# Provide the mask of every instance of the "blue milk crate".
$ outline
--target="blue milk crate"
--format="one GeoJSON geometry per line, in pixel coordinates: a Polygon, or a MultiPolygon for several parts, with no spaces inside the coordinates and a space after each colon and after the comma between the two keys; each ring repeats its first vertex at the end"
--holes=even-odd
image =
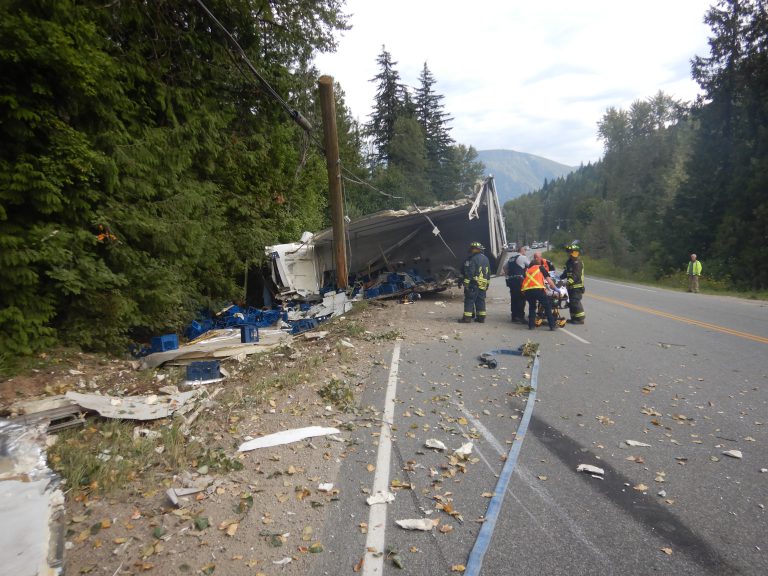
{"type": "Polygon", "coordinates": [[[174,350],[179,348],[178,336],[175,334],[167,334],[151,338],[151,350],[153,353],[174,350]]]}
{"type": "Polygon", "coordinates": [[[259,342],[259,331],[258,326],[254,325],[243,325],[240,327],[241,333],[241,343],[259,342]]]}
{"type": "Polygon", "coordinates": [[[379,288],[370,288],[365,290],[364,294],[365,298],[374,298],[380,295],[380,291],[379,288]]]}
{"type": "Polygon", "coordinates": [[[296,320],[293,324],[291,332],[292,334],[296,334],[310,330],[316,328],[319,324],[317,320],[313,318],[303,319],[296,320]]]}
{"type": "Polygon", "coordinates": [[[216,379],[220,377],[220,364],[218,360],[214,361],[198,361],[192,362],[187,366],[186,375],[186,381],[203,381],[216,379]]]}
{"type": "Polygon", "coordinates": [[[390,283],[385,283],[387,284],[382,284],[380,287],[380,294],[393,294],[396,290],[396,286],[390,283]]]}

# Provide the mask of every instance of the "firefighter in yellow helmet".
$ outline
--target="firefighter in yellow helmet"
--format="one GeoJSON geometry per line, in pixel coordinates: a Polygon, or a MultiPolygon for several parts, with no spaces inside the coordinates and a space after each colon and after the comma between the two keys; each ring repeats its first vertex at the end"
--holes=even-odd
{"type": "Polygon", "coordinates": [[[574,324],[585,324],[585,313],[582,302],[582,298],[585,290],[584,279],[584,268],[583,263],[580,259],[580,245],[575,242],[566,247],[566,250],[569,254],[569,258],[566,262],[563,277],[567,279],[567,286],[569,297],[569,304],[570,318],[568,322],[574,324]]]}
{"type": "Polygon", "coordinates": [[[464,288],[464,309],[463,316],[458,322],[470,323],[474,315],[477,322],[484,323],[486,316],[486,292],[488,288],[490,279],[490,262],[483,252],[485,248],[479,241],[470,243],[469,255],[463,265],[461,282],[464,288]]]}

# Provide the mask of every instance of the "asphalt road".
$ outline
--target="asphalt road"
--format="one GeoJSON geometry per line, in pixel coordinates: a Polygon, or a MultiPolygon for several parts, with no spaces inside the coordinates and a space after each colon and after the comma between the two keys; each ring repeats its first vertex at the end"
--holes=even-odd
{"type": "Polygon", "coordinates": [[[445,309],[426,299],[409,307],[406,321],[425,324],[424,339],[382,344],[384,362],[362,396],[368,408],[355,423],[356,452],[344,460],[338,482],[343,497],[328,515],[324,541],[327,553],[315,565],[314,574],[382,574],[451,574],[453,566],[466,565],[515,435],[522,446],[480,572],[485,575],[525,575],[768,574],[768,534],[765,508],[768,498],[768,440],[768,307],[767,303],[664,290],[587,278],[586,324],[551,332],[542,327],[533,332],[508,322],[508,295],[500,277],[489,290],[489,321],[485,324],[459,325],[460,304],[457,298],[445,309]],[[527,397],[512,394],[531,371],[527,357],[501,355],[496,371],[478,365],[477,354],[494,349],[516,349],[529,338],[541,344],[536,398],[527,434],[519,428],[527,397]],[[376,482],[389,485],[393,479],[413,488],[397,488],[393,503],[368,507],[364,501],[376,482]],[[406,531],[394,523],[405,518],[440,519],[430,532],[406,531]],[[474,445],[469,460],[451,464],[450,452],[470,440],[474,445]],[[582,462],[605,469],[603,480],[575,471],[582,462]],[[387,390],[393,395],[391,425],[382,427],[387,390]],[[447,453],[423,447],[429,437],[446,443],[447,453]],[[626,439],[646,443],[650,447],[629,447],[626,439]],[[729,450],[740,450],[740,460],[723,454],[729,450]],[[380,508],[374,524],[369,525],[372,508],[380,508]],[[389,462],[381,457],[392,438],[389,462]],[[402,560],[402,571],[392,560],[402,560]]]}

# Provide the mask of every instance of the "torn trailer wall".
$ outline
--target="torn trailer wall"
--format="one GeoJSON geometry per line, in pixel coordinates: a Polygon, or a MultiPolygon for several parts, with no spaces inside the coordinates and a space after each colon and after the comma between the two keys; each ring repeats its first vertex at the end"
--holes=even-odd
{"type": "MultiPolygon", "coordinates": [[[[484,244],[492,269],[498,271],[506,243],[503,215],[492,176],[478,186],[473,197],[431,207],[397,211],[384,211],[362,217],[349,223],[346,230],[350,285],[366,285],[383,272],[402,272],[422,280],[418,288],[422,291],[437,290],[448,287],[459,274],[471,241],[479,241],[484,244]]],[[[305,232],[300,242],[265,247],[273,262],[273,278],[283,297],[315,298],[324,289],[335,284],[335,269],[332,230],[328,229],[315,234],[305,232]]]]}

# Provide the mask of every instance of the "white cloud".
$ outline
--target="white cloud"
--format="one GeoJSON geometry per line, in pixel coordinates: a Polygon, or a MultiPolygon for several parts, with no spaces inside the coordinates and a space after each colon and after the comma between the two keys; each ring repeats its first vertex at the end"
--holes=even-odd
{"type": "Polygon", "coordinates": [[[347,104],[358,119],[366,122],[376,89],[370,80],[378,73],[376,59],[384,44],[396,62],[403,82],[414,86],[425,61],[437,80],[436,90],[445,96],[445,109],[454,117],[452,134],[457,141],[481,149],[508,148],[540,155],[571,165],[597,160],[603,151],[596,137],[596,124],[608,106],[627,107],[635,100],[648,98],[661,89],[680,100],[693,100],[699,89],[690,78],[690,60],[695,55],[707,55],[708,28],[701,22],[711,0],[647,0],[640,2],[593,0],[552,0],[537,4],[512,0],[477,0],[470,2],[423,0],[390,0],[384,4],[365,0],[348,0],[345,9],[354,28],[340,36],[338,53],[318,56],[317,63],[321,73],[333,75],[345,91],[347,104]]]}

